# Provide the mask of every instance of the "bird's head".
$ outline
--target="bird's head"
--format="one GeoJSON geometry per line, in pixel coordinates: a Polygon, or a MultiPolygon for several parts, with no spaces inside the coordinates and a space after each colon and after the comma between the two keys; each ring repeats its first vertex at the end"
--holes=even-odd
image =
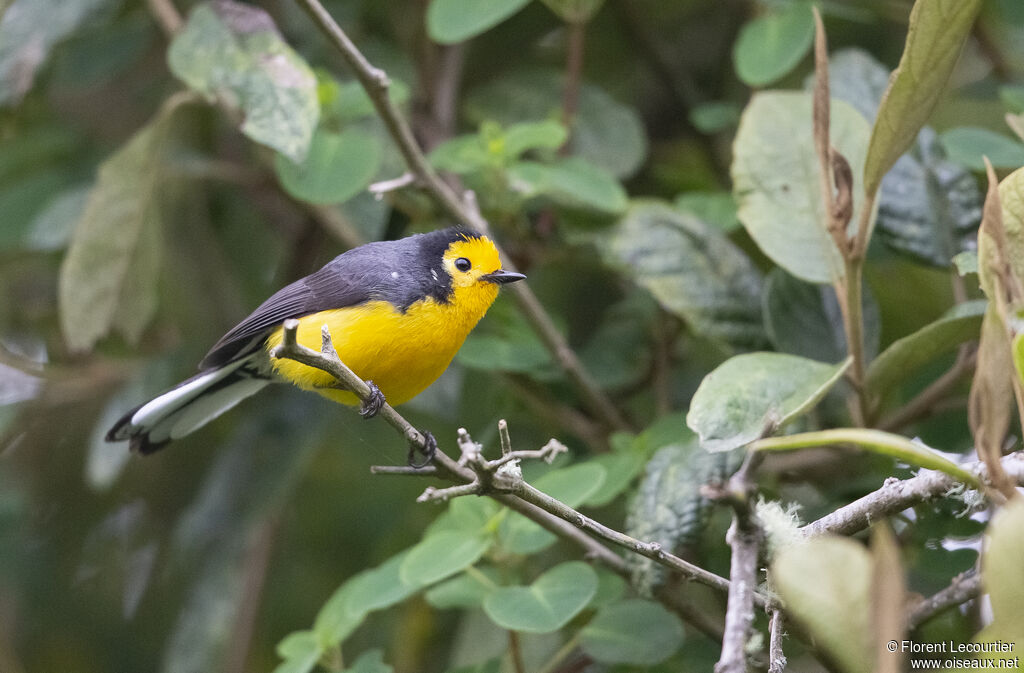
{"type": "Polygon", "coordinates": [[[452,289],[480,286],[496,290],[499,285],[525,279],[525,275],[515,272],[505,271],[502,267],[497,249],[493,242],[486,236],[460,232],[448,245],[443,254],[443,264],[451,279],[452,289]]]}

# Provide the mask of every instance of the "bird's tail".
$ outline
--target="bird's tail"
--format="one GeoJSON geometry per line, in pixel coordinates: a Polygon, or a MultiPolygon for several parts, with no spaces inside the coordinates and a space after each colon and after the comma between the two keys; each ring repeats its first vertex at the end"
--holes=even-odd
{"type": "Polygon", "coordinates": [[[130,411],[109,430],[106,436],[107,441],[131,440],[130,449],[134,452],[149,454],[161,448],[172,440],[180,438],[196,430],[270,383],[268,376],[258,365],[257,359],[261,352],[246,358],[242,358],[194,376],[148,402],[130,411]]]}

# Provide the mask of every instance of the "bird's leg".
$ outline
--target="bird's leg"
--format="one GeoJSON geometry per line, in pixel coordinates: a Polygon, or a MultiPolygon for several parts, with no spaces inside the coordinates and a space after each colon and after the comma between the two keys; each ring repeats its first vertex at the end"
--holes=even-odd
{"type": "Polygon", "coordinates": [[[370,380],[365,382],[368,387],[370,392],[368,398],[362,402],[359,412],[360,416],[365,419],[373,418],[380,410],[387,400],[379,387],[370,380]]]}
{"type": "Polygon", "coordinates": [[[436,439],[430,431],[420,431],[425,440],[425,444],[422,448],[414,443],[410,443],[408,454],[408,465],[416,470],[427,466],[432,462],[438,447],[436,439]],[[423,462],[415,462],[415,455],[418,450],[425,456],[423,462]]]}

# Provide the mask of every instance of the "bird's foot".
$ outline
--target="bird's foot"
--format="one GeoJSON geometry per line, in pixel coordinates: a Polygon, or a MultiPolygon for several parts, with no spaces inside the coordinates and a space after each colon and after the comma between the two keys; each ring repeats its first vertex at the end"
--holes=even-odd
{"type": "Polygon", "coordinates": [[[365,381],[370,391],[368,399],[362,402],[359,412],[360,416],[365,419],[369,419],[376,416],[387,400],[379,387],[371,381],[365,381]]]}
{"type": "Polygon", "coordinates": [[[437,442],[433,434],[428,431],[420,431],[425,440],[425,445],[421,447],[414,443],[409,443],[408,462],[409,466],[415,469],[419,469],[425,467],[430,464],[433,460],[438,448],[437,442]],[[415,456],[418,450],[424,457],[423,462],[416,462],[415,456]]]}

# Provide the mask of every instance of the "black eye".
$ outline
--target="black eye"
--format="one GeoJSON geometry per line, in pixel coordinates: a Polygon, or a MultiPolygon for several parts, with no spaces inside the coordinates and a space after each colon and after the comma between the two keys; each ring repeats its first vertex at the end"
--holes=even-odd
{"type": "Polygon", "coordinates": [[[466,272],[470,270],[472,266],[472,264],[470,260],[464,257],[460,257],[454,261],[455,266],[459,271],[466,272]]]}

